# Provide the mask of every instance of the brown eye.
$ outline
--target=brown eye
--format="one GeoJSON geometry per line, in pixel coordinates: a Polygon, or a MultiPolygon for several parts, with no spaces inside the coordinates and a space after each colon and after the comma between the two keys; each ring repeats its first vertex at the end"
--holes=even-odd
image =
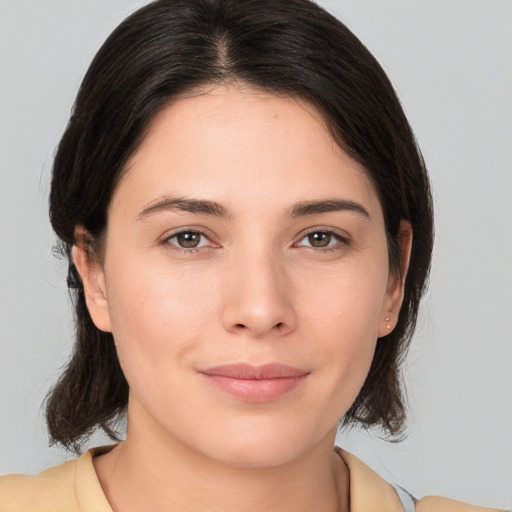
{"type": "Polygon", "coordinates": [[[198,246],[200,240],[200,236],[198,233],[188,232],[182,232],[184,233],[179,233],[176,237],[178,243],[181,247],[186,248],[194,248],[198,246]]]}
{"type": "Polygon", "coordinates": [[[202,240],[200,239],[204,238],[206,239],[202,233],[193,231],[183,231],[171,236],[168,240],[168,242],[181,248],[187,249],[191,249],[198,248],[205,243],[201,244],[202,240]]]}
{"type": "Polygon", "coordinates": [[[330,244],[332,237],[332,233],[322,232],[312,232],[307,237],[309,243],[312,247],[321,248],[326,247],[330,244]]]}
{"type": "Polygon", "coordinates": [[[345,248],[349,245],[349,240],[346,238],[332,231],[327,230],[323,231],[312,231],[304,236],[296,246],[317,249],[324,249],[325,251],[336,250],[341,250],[345,248]]]}

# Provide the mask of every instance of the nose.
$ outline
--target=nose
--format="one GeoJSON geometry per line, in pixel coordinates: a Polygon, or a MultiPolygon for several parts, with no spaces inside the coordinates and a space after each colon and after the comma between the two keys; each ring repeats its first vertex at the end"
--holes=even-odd
{"type": "Polygon", "coordinates": [[[240,254],[236,260],[230,262],[229,274],[224,284],[224,301],[222,313],[222,322],[225,329],[233,333],[243,334],[255,338],[262,338],[268,335],[286,335],[295,329],[297,320],[291,299],[292,295],[292,286],[283,265],[276,256],[271,253],[247,256],[247,254],[240,254]]]}

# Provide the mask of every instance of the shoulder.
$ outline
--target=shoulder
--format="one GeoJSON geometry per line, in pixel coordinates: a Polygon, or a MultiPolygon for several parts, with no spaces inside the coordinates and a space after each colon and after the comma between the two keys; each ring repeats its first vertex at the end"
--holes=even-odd
{"type": "Polygon", "coordinates": [[[484,508],[471,505],[447,498],[434,496],[428,496],[421,499],[416,499],[398,486],[391,485],[381,478],[377,473],[356,457],[336,446],[335,450],[340,456],[348,467],[350,478],[350,492],[351,512],[367,512],[371,511],[386,512],[488,512],[497,512],[497,509],[484,508]]]}
{"type": "Polygon", "coordinates": [[[74,489],[77,461],[69,461],[48,469],[34,476],[22,475],[8,475],[0,477],[0,512],[29,511],[50,510],[72,512],[79,510],[76,501],[74,489]]]}
{"type": "Polygon", "coordinates": [[[56,466],[49,468],[34,476],[14,474],[0,477],[0,512],[46,512],[50,511],[55,512],[112,512],[102,490],[96,475],[92,461],[93,456],[99,449],[87,451],[76,460],[68,461],[56,466]]]}
{"type": "MultiPolygon", "coordinates": [[[[418,501],[416,505],[416,512],[499,512],[498,509],[481,507],[468,504],[447,498],[435,496],[427,496],[418,501]]],[[[503,510],[500,512],[506,512],[503,510]]]]}

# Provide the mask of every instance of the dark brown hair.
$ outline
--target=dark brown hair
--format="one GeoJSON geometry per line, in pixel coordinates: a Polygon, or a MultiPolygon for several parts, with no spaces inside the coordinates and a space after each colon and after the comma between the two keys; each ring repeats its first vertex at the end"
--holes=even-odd
{"type": "MultiPolygon", "coordinates": [[[[367,380],[343,420],[344,425],[359,423],[367,427],[377,425],[396,437],[404,427],[405,412],[400,366],[415,326],[419,304],[428,276],[433,240],[431,193],[423,159],[395,92],[382,68],[359,40],[338,20],[310,0],[157,0],[135,12],[112,33],[96,55],[82,83],[69,122],[56,152],[50,198],[50,220],[68,256],[75,241],[74,230],[80,223],[91,235],[93,244],[104,232],[111,195],[126,163],[140,143],[153,117],[176,95],[200,85],[233,82],[245,83],[272,93],[303,98],[321,111],[337,143],[366,168],[378,190],[385,218],[391,272],[399,272],[400,262],[397,237],[401,218],[410,221],[414,235],[409,269],[405,284],[405,296],[395,330],[379,340],[367,380]]],[[[119,364],[112,335],[96,328],[87,311],[82,284],[70,259],[69,283],[76,305],[76,343],[71,361],[47,398],[46,413],[51,440],[77,450],[97,426],[115,438],[116,421],[125,413],[129,388],[119,364]]]]}

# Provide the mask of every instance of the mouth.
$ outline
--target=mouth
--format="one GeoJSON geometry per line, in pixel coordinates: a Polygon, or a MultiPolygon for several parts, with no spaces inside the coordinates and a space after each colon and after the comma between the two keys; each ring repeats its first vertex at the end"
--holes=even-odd
{"type": "Polygon", "coordinates": [[[238,399],[249,402],[258,403],[269,402],[285,396],[298,388],[308,376],[310,372],[282,364],[268,364],[256,366],[245,363],[239,363],[213,367],[199,372],[205,377],[210,384],[238,399]]]}

